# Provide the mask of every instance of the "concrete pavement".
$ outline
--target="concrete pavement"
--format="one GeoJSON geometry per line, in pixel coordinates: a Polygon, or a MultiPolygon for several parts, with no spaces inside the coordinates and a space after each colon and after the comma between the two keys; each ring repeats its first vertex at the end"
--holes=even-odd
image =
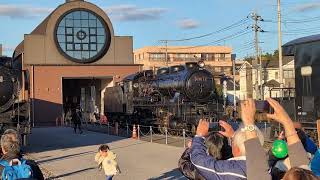
{"type": "Polygon", "coordinates": [[[100,144],[108,143],[112,151],[116,153],[118,161],[122,171],[122,174],[115,177],[114,180],[130,180],[159,179],[185,179],[177,169],[178,160],[183,152],[183,148],[174,147],[170,146],[125,138],[98,133],[85,131],[82,135],[78,134],[74,134],[71,128],[34,128],[29,140],[30,145],[26,148],[32,158],[33,158],[44,168],[49,171],[51,175],[50,179],[75,179],[79,180],[94,179],[105,179],[103,172],[97,169],[97,165],[94,161],[94,156],[100,144]]]}

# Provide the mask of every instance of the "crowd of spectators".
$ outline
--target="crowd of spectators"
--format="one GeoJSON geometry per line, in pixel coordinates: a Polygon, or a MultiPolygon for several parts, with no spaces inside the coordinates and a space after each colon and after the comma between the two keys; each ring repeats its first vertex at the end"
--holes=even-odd
{"type": "Polygon", "coordinates": [[[288,153],[282,158],[276,157],[271,150],[266,150],[263,146],[264,140],[264,136],[255,124],[255,116],[256,110],[254,100],[249,99],[241,103],[241,117],[242,123],[237,127],[225,121],[220,121],[219,124],[223,130],[215,133],[209,133],[209,122],[204,119],[200,120],[197,129],[196,134],[179,160],[179,170],[189,179],[236,180],[240,179],[259,180],[316,180],[320,180],[320,150],[301,128],[301,124],[293,122],[284,109],[276,100],[268,98],[267,101],[273,109],[273,113],[266,116],[271,120],[280,123],[285,131],[279,133],[278,139],[284,140],[287,145],[288,153]]]}

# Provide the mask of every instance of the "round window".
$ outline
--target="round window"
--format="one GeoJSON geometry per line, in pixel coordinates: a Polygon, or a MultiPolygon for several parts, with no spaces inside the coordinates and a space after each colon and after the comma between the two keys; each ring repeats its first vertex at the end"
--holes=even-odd
{"type": "Polygon", "coordinates": [[[57,46],[60,52],[67,58],[73,61],[80,63],[88,63],[96,61],[104,55],[108,50],[110,45],[111,39],[110,31],[107,25],[102,18],[93,12],[88,10],[73,10],[66,13],[60,18],[56,26],[55,34],[55,38],[57,46]]]}

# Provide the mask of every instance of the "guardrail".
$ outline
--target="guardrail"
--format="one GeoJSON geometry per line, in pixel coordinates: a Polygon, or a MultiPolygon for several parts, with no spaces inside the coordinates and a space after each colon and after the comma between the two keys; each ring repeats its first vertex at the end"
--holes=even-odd
{"type": "MultiPolygon", "coordinates": [[[[163,144],[176,146],[185,148],[187,144],[188,140],[191,140],[193,136],[192,132],[185,129],[173,129],[165,127],[146,126],[142,125],[135,125],[136,127],[137,139],[140,140],[149,142],[154,143],[159,143],[163,144]]],[[[84,128],[90,131],[94,131],[104,133],[111,135],[119,136],[128,138],[132,137],[133,129],[134,125],[130,124],[109,123],[101,123],[97,122],[93,123],[88,122],[83,124],[84,128]]],[[[262,123],[259,123],[258,126],[264,135],[265,137],[269,136],[270,128],[270,124],[266,122],[262,123]]]]}

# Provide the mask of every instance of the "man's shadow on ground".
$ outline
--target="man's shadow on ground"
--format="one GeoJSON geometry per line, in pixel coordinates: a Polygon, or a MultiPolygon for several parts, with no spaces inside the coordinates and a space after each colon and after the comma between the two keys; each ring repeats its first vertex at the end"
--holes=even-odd
{"type": "Polygon", "coordinates": [[[185,178],[181,172],[180,172],[178,168],[174,169],[168,172],[164,173],[160,176],[158,177],[148,179],[150,180],[185,180],[188,178],[185,178]]]}

